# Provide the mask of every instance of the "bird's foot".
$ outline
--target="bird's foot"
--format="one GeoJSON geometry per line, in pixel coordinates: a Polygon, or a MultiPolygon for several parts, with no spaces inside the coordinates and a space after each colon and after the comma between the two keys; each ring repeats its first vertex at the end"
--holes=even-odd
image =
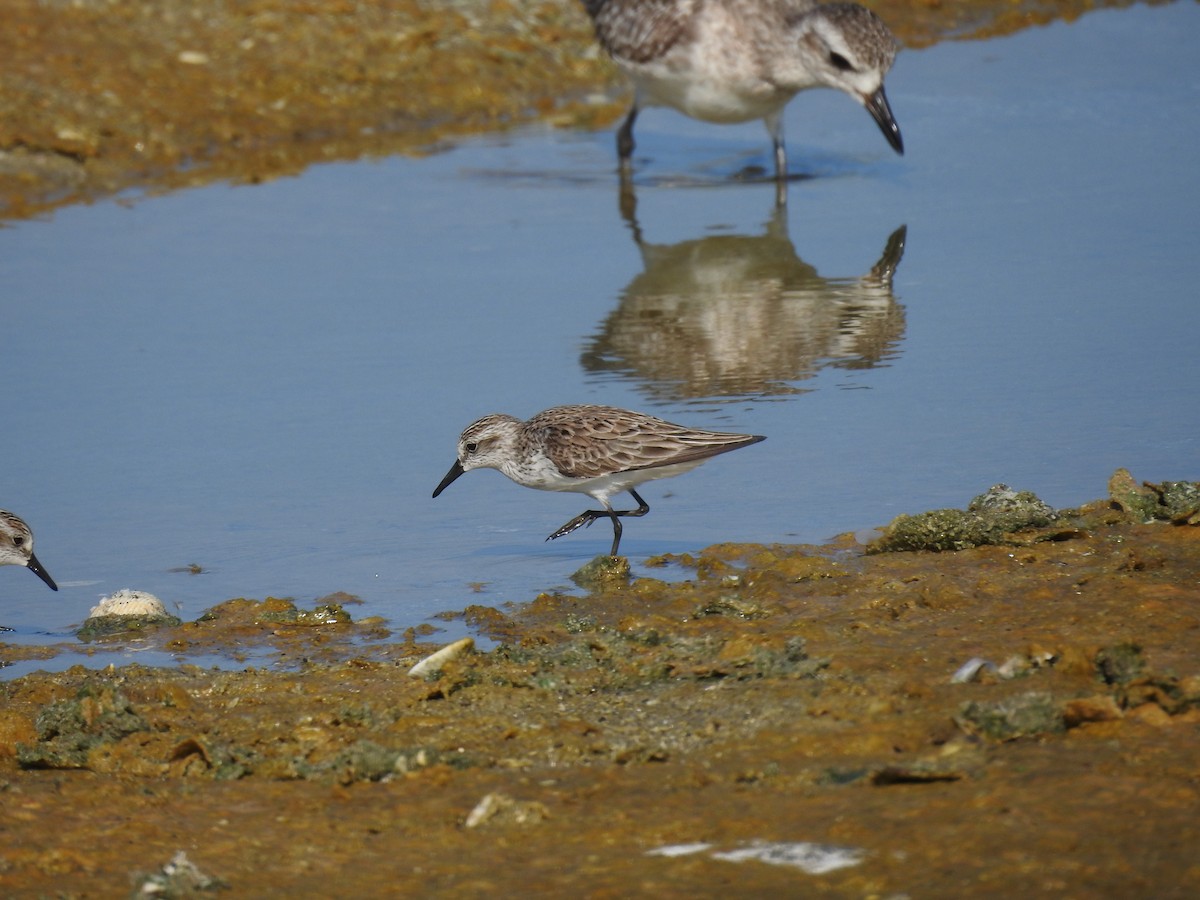
{"type": "Polygon", "coordinates": [[[573,532],[582,527],[590,526],[596,519],[606,515],[605,513],[592,511],[586,511],[566,523],[546,538],[547,541],[559,538],[573,532]]]}

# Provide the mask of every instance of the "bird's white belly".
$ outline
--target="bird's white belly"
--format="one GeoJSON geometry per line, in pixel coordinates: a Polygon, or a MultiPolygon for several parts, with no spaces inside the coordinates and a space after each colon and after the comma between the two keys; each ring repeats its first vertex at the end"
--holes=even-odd
{"type": "Polygon", "coordinates": [[[646,64],[622,64],[636,86],[640,106],[668,106],[698,120],[719,123],[739,123],[762,118],[784,106],[792,95],[763,80],[752,72],[736,67],[694,65],[690,57],[683,59],[673,57],[646,64]]]}
{"type": "Polygon", "coordinates": [[[588,478],[569,477],[561,473],[544,456],[534,455],[531,467],[525,469],[518,475],[505,472],[509,477],[525,486],[541,490],[572,492],[588,494],[605,503],[609,498],[648,481],[674,476],[691,470],[706,460],[700,459],[678,464],[622,471],[588,478]]]}
{"type": "Polygon", "coordinates": [[[634,76],[639,89],[639,99],[642,105],[671,107],[697,120],[724,124],[739,123],[763,118],[783,106],[788,98],[760,82],[735,84],[714,79],[696,79],[670,73],[665,76],[634,76]]]}

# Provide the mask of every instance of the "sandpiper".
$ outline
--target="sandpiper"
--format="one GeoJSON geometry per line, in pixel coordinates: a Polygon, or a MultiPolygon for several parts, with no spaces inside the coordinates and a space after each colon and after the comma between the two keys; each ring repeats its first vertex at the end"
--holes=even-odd
{"type": "Polygon", "coordinates": [[[457,444],[457,459],[432,494],[435,498],[464,472],[478,468],[495,468],[520,485],[545,490],[587,493],[603,506],[603,510],[586,510],[548,536],[547,540],[561,537],[604,516],[612,520],[614,535],[610,556],[617,556],[622,530],[619,516],[643,517],[650,507],[634,488],[644,482],[677,475],[696,467],[711,457],[764,440],[764,436],[704,431],[673,424],[652,416],[615,407],[591,405],[573,405],[550,408],[524,422],[508,414],[492,414],[477,420],[463,431],[457,444]],[[614,510],[609,498],[627,491],[639,505],[634,510],[614,510]]]}
{"type": "Polygon", "coordinates": [[[33,551],[33,537],[29,526],[19,517],[8,511],[0,510],[0,565],[18,565],[27,567],[37,575],[53,590],[58,590],[57,585],[37,559],[33,551]]]}
{"type": "Polygon", "coordinates": [[[646,106],[669,106],[695,119],[717,123],[738,123],[762,118],[773,141],[776,180],[786,179],[787,165],[783,131],[783,109],[797,92],[814,87],[836,87],[866,107],[896,153],[903,154],[903,141],[886,96],[883,83],[898,50],[898,42],[877,15],[857,3],[818,3],[814,0],[583,0],[601,45],[635,84],[634,102],[616,137],[622,175],[628,176],[634,147],[633,127],[640,109],[646,106]]]}

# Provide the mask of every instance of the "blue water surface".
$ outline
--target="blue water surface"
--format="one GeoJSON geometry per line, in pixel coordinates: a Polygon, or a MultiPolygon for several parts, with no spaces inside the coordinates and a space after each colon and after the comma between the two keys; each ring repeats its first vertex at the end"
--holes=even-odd
{"type": "MultiPolygon", "coordinates": [[[[354,615],[381,615],[401,629],[443,610],[523,601],[556,586],[611,543],[606,522],[548,544],[544,537],[592,501],[520,489],[494,471],[471,472],[435,501],[429,495],[450,464],[460,429],[493,410],[527,416],[557,403],[594,402],[638,408],[685,424],[766,434],[769,440],[643,490],[653,512],[627,524],[621,548],[634,562],[723,540],[813,542],[883,524],[899,513],[959,505],[999,481],[1065,507],[1099,497],[1117,466],[1147,480],[1200,479],[1200,306],[1193,265],[1200,226],[1200,71],[1193,62],[1200,6],[1178,4],[1100,12],[988,42],[949,43],[901,54],[887,84],[908,152],[896,158],[865,113],[841,95],[814,91],[789,106],[787,124],[793,182],[786,211],[775,213],[773,186],[738,179],[745,168],[771,164],[761,126],[715,127],[653,109],[639,120],[635,213],[620,211],[611,134],[534,130],[469,142],[436,156],[327,164],[265,185],[213,187],[78,206],[0,230],[6,453],[0,503],[34,525],[38,557],[62,587],[57,595],[17,567],[0,568],[0,618],[15,643],[62,642],[101,596],[125,587],[154,592],[187,620],[229,597],[291,596],[304,605],[337,590],[363,598],[354,615]]],[[[80,661],[69,654],[4,670],[6,676],[80,661]]],[[[85,659],[90,666],[121,660],[114,650],[85,659]]]]}

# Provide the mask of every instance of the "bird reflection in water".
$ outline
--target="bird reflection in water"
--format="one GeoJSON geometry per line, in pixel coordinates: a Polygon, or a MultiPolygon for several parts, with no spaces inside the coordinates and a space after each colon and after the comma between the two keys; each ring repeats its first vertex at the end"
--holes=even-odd
{"type": "Polygon", "coordinates": [[[905,249],[906,226],[900,226],[887,238],[880,258],[865,274],[857,277],[824,277],[798,256],[787,232],[786,207],[776,206],[761,235],[714,235],[670,245],[649,244],[643,237],[632,192],[622,192],[621,210],[641,252],[645,269],[624,288],[618,305],[586,347],[581,360],[586,372],[615,373],[637,380],[649,394],[664,401],[699,398],[787,395],[805,391],[801,384],[826,368],[862,369],[875,367],[894,357],[905,330],[904,309],[893,294],[893,277],[905,249]]]}

